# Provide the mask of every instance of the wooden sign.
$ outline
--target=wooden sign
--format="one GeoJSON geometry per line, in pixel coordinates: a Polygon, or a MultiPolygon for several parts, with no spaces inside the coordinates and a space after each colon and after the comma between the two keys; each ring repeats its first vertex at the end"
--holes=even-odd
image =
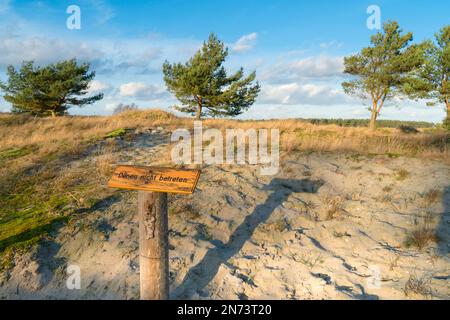
{"type": "Polygon", "coordinates": [[[120,165],[116,169],[112,177],[108,183],[108,187],[139,190],[147,191],[176,193],[185,194],[189,194],[193,193],[197,184],[200,174],[200,170],[153,167],[138,166],[120,165]]]}
{"type": "Polygon", "coordinates": [[[115,170],[113,176],[108,183],[108,187],[139,190],[138,197],[139,232],[140,270],[140,298],[144,300],[160,300],[169,298],[169,256],[168,225],[168,192],[173,193],[190,194],[194,192],[200,175],[200,170],[179,169],[155,167],[120,165],[115,170]]]}

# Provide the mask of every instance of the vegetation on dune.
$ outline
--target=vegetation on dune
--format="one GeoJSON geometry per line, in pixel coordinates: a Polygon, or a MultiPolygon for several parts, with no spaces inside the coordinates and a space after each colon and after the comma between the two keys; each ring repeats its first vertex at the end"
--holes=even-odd
{"type": "MultiPolygon", "coordinates": [[[[0,193],[0,256],[7,256],[13,251],[28,249],[36,244],[51,231],[58,222],[62,223],[68,220],[64,214],[65,206],[70,202],[66,195],[58,193],[50,194],[51,190],[45,191],[41,189],[46,180],[40,181],[41,175],[27,177],[25,173],[13,172],[14,176],[1,176],[1,182],[4,187],[0,193]]],[[[0,261],[0,270],[4,262],[0,261]]]]}
{"type": "Polygon", "coordinates": [[[105,134],[105,138],[114,138],[121,137],[125,135],[126,135],[127,131],[125,128],[120,128],[115,130],[111,132],[109,132],[106,136],[105,134]]]}
{"type": "Polygon", "coordinates": [[[18,158],[26,155],[32,152],[34,148],[31,146],[23,146],[25,147],[20,147],[18,148],[14,147],[0,151],[0,164],[5,160],[9,159],[18,158]]]}
{"type": "Polygon", "coordinates": [[[40,164],[34,164],[31,159],[11,159],[6,163],[9,167],[2,168],[0,178],[3,187],[0,194],[0,268],[9,265],[5,262],[12,253],[33,248],[41,239],[45,238],[57,227],[67,223],[76,217],[76,213],[83,209],[87,209],[93,206],[104,197],[112,192],[99,182],[102,177],[96,171],[96,167],[91,165],[76,168],[66,167],[68,160],[67,153],[60,151],[56,157],[48,158],[43,153],[32,159],[40,164]]]}
{"type": "MultiPolygon", "coordinates": [[[[33,118],[23,121],[23,114],[0,114],[0,186],[0,258],[0,265],[7,266],[12,253],[32,247],[62,223],[70,223],[78,217],[78,212],[94,207],[116,192],[106,187],[106,183],[116,162],[111,150],[115,150],[117,142],[116,138],[127,134],[135,129],[161,126],[170,130],[182,127],[192,129],[194,119],[177,117],[172,114],[158,110],[139,111],[131,110],[107,117],[97,117],[79,116],[52,118],[33,118]],[[91,161],[78,166],[71,165],[72,162],[95,154],[96,160],[94,166],[91,161]]],[[[216,119],[204,120],[206,126],[223,129],[230,128],[278,128],[281,132],[281,152],[297,151],[302,152],[342,152],[361,155],[383,154],[391,157],[404,155],[430,158],[448,161],[449,157],[450,134],[443,131],[422,132],[412,135],[403,133],[396,129],[385,128],[374,133],[366,128],[341,127],[336,125],[318,125],[299,120],[243,121],[216,119]]],[[[407,178],[404,173],[399,173],[399,179],[407,178]]]]}
{"type": "Polygon", "coordinates": [[[21,114],[0,114],[0,189],[0,269],[9,265],[10,257],[14,252],[31,248],[59,225],[71,221],[80,210],[87,210],[106,197],[110,196],[114,191],[106,188],[106,181],[109,177],[111,168],[115,159],[106,157],[109,148],[114,147],[114,139],[127,134],[127,128],[147,127],[151,124],[158,126],[171,123],[176,127],[178,118],[169,113],[158,110],[148,111],[126,111],[117,116],[105,117],[78,117],[36,118],[21,114]],[[81,167],[71,167],[70,162],[86,156],[86,152],[93,145],[97,146],[104,157],[94,165],[88,164],[81,167]]]}

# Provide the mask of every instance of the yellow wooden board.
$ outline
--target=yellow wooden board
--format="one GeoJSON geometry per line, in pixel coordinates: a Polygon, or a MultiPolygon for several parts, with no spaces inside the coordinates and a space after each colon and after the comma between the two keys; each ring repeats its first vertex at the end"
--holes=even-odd
{"type": "Polygon", "coordinates": [[[197,184],[200,174],[200,170],[166,168],[158,167],[132,166],[126,165],[120,165],[115,170],[113,176],[108,183],[108,187],[115,188],[129,189],[162,192],[188,194],[193,193],[197,184]]]}

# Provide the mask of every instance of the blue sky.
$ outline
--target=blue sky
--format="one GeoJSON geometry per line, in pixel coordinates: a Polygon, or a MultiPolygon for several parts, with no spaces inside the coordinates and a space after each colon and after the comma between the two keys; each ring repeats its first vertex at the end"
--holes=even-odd
{"type": "MultiPolygon", "coordinates": [[[[39,65],[74,57],[91,62],[97,73],[96,79],[91,88],[91,93],[104,92],[105,98],[93,105],[69,110],[74,114],[109,114],[118,103],[135,103],[143,108],[159,107],[166,109],[178,102],[166,91],[162,78],[161,65],[165,59],[175,62],[187,60],[199,47],[212,31],[230,48],[230,55],[226,63],[231,72],[242,65],[247,73],[255,69],[263,90],[255,103],[241,118],[313,117],[320,118],[366,118],[370,115],[363,102],[345,95],[339,85],[345,77],[342,73],[342,57],[356,52],[368,45],[370,36],[378,30],[367,29],[366,22],[370,15],[366,11],[371,4],[380,8],[382,22],[389,19],[398,21],[403,30],[413,32],[415,42],[430,38],[442,27],[449,23],[450,2],[446,0],[422,1],[406,0],[345,0],[300,1],[296,0],[229,0],[225,1],[211,0],[109,1],[101,0],[63,1],[28,1],[0,0],[0,79],[5,79],[5,67],[10,64],[17,66],[24,60],[35,60],[39,65]],[[75,4],[81,9],[81,30],[68,30],[66,8],[75,4]]],[[[424,102],[394,101],[381,112],[381,119],[424,120],[438,122],[444,118],[443,107],[426,107],[424,102]]],[[[0,110],[6,111],[10,108],[0,97],[0,110]]]]}

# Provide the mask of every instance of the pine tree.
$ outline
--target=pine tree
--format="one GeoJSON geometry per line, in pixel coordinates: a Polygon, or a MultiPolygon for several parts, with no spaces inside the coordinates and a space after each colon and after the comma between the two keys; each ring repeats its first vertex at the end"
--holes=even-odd
{"type": "Polygon", "coordinates": [[[68,109],[73,106],[82,106],[87,104],[91,104],[103,98],[103,94],[99,94],[89,97],[79,97],[87,94],[87,90],[96,73],[94,72],[89,72],[89,63],[78,64],[76,60],[71,60],[63,61],[43,67],[35,67],[33,61],[24,62],[18,72],[12,65],[7,68],[8,81],[5,83],[0,83],[0,88],[4,93],[3,99],[12,104],[12,112],[27,113],[40,116],[54,116],[66,114],[68,109]]]}
{"type": "Polygon", "coordinates": [[[218,117],[223,116],[237,116],[249,108],[254,102],[260,90],[259,83],[254,84],[255,76],[255,72],[244,78],[244,73],[242,68],[233,75],[228,76],[223,64],[228,54],[228,50],[220,40],[212,33],[209,38],[190,60],[184,64],[179,63],[171,64],[166,61],[163,66],[164,79],[169,91],[173,93],[183,105],[175,107],[176,110],[194,115],[199,119],[204,116],[218,117]]]}
{"type": "Polygon", "coordinates": [[[413,39],[412,33],[403,34],[397,22],[393,21],[384,24],[383,31],[376,34],[371,37],[371,46],[364,48],[357,54],[344,59],[345,73],[355,76],[355,79],[342,83],[343,89],[347,94],[354,95],[363,99],[371,101],[371,118],[369,126],[372,130],[376,130],[376,120],[386,102],[394,97],[408,95],[407,88],[410,83],[417,80],[411,75],[423,65],[424,58],[423,56],[424,44],[408,45],[413,39]]]}
{"type": "Polygon", "coordinates": [[[445,104],[446,111],[447,115],[444,124],[450,131],[450,25],[442,28],[439,32],[435,34],[435,42],[429,41],[426,42],[425,53],[426,60],[423,66],[415,75],[415,82],[411,82],[406,88],[409,94],[416,98],[429,99],[428,105],[445,104]]]}

